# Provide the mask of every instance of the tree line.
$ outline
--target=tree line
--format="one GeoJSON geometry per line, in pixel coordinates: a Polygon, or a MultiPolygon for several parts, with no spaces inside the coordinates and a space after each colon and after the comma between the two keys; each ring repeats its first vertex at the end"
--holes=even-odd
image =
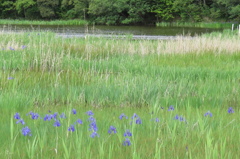
{"type": "Polygon", "coordinates": [[[157,22],[170,22],[174,21],[191,22],[199,22],[203,21],[207,22],[214,21],[240,21],[240,0],[0,0],[0,19],[23,19],[36,20],[77,19],[84,19],[97,24],[117,25],[140,24],[154,24],[157,22]]]}

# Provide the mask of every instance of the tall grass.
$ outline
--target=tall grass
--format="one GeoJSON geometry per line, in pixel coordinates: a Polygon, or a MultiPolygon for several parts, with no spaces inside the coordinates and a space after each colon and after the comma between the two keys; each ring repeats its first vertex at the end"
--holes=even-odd
{"type": "Polygon", "coordinates": [[[0,19],[0,24],[7,25],[87,25],[88,23],[87,21],[78,19],[72,20],[58,20],[46,21],[40,20],[42,21],[34,20],[16,20],[0,19]]]}
{"type": "Polygon", "coordinates": [[[77,38],[61,38],[50,32],[9,33],[0,32],[0,102],[1,114],[0,158],[122,158],[237,158],[239,154],[239,119],[240,61],[239,35],[235,32],[226,31],[222,33],[214,33],[206,35],[193,37],[180,37],[166,41],[133,40],[129,38],[127,40],[86,37],[85,39],[77,38]],[[43,118],[46,114],[65,113],[68,118],[60,119],[61,127],[53,127],[54,121],[46,121],[42,119],[32,120],[30,116],[25,115],[31,111],[36,112],[43,118]],[[93,110],[97,125],[99,137],[91,138],[91,131],[89,131],[88,110],[93,110]],[[130,147],[122,145],[125,138],[123,134],[128,129],[132,134],[130,147]],[[27,124],[16,124],[13,116],[17,111],[27,124]],[[78,119],[82,119],[84,124],[77,124],[74,132],[68,131],[68,127],[78,119]],[[22,136],[21,129],[27,125],[31,130],[32,136],[22,136]],[[142,119],[142,124],[137,124],[131,118],[135,112],[142,119]],[[108,134],[108,129],[112,125],[117,128],[117,134],[108,134]],[[186,121],[173,120],[177,115],[184,117],[186,121]],[[227,113],[228,107],[233,107],[235,111],[232,115],[227,113]],[[125,113],[129,119],[119,119],[120,113],[125,113]],[[209,110],[213,113],[213,117],[203,115],[209,110]],[[174,105],[174,111],[168,111],[169,105],[174,105]],[[77,109],[77,114],[70,113],[73,108],[77,109]],[[156,122],[156,118],[160,118],[160,122],[156,122]]]}
{"type": "MultiPolygon", "coordinates": [[[[191,22],[193,23],[187,22],[160,22],[156,24],[157,26],[162,27],[171,27],[169,26],[176,27],[190,27],[207,28],[218,28],[231,29],[233,23],[229,22],[225,23],[217,22],[191,22]]],[[[238,24],[234,22],[236,28],[238,25],[238,24]]]]}

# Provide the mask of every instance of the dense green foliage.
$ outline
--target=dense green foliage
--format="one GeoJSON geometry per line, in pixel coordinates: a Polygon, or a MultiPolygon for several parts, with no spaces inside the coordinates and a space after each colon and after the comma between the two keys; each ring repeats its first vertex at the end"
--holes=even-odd
{"type": "Polygon", "coordinates": [[[16,19],[23,18],[34,20],[39,19],[44,19],[48,20],[57,19],[82,19],[90,21],[97,24],[106,24],[110,25],[121,24],[154,24],[157,22],[168,21],[166,22],[177,21],[199,22],[203,21],[207,22],[212,21],[240,21],[240,4],[239,0],[167,0],[0,0],[0,18],[12,18],[16,19]]]}

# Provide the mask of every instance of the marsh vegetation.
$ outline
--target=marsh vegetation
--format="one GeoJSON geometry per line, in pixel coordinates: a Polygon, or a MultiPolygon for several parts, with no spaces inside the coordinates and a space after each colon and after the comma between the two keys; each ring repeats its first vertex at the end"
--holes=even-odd
{"type": "Polygon", "coordinates": [[[240,37],[236,32],[226,31],[222,33],[214,33],[193,37],[184,37],[180,36],[172,40],[154,40],[112,39],[88,37],[84,38],[65,38],[57,37],[55,33],[47,32],[10,33],[0,32],[0,97],[1,119],[0,158],[122,158],[237,158],[239,154],[239,137],[240,69],[240,37]],[[129,118],[119,116],[123,113],[129,118]],[[62,113],[66,114],[66,118],[62,118],[62,113]],[[23,119],[25,124],[23,125],[19,119],[23,119]],[[89,114],[90,109],[94,114],[89,114]],[[21,117],[16,116],[17,112],[21,117]]]}

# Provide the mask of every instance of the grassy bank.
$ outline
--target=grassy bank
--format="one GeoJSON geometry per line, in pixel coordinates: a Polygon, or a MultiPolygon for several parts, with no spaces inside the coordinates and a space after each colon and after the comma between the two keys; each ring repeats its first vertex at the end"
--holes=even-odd
{"type": "Polygon", "coordinates": [[[227,22],[223,23],[219,22],[197,22],[193,23],[192,21],[192,23],[186,22],[162,22],[155,24],[160,27],[171,27],[169,26],[176,27],[190,27],[207,28],[217,28],[230,29],[232,28],[232,24],[234,24],[235,30],[239,25],[239,24],[234,22],[230,23],[232,22],[227,22]]]}
{"type": "Polygon", "coordinates": [[[5,25],[87,25],[88,23],[87,21],[78,19],[72,20],[59,20],[45,21],[29,20],[12,20],[4,19],[0,19],[0,24],[5,25]]]}
{"type": "Polygon", "coordinates": [[[0,158],[122,158],[237,158],[239,150],[239,132],[240,74],[240,36],[235,32],[226,31],[222,33],[214,33],[197,37],[178,37],[172,40],[161,41],[111,39],[86,37],[85,39],[69,38],[61,38],[52,33],[35,32],[27,33],[0,33],[0,99],[1,117],[0,158]],[[26,125],[17,124],[13,116],[18,112],[26,125]],[[31,136],[23,136],[22,130],[27,125],[31,130],[31,136]],[[31,111],[39,114],[38,119],[32,119],[32,114],[25,115],[31,111]],[[110,126],[116,127],[117,133],[108,133],[110,126]],[[56,112],[59,114],[46,120],[46,113],[50,116],[56,112]],[[133,136],[123,136],[128,129],[133,136]],[[123,112],[128,118],[118,119],[123,112]],[[94,115],[86,114],[88,110],[93,110],[94,115]],[[229,107],[234,108],[234,113],[228,112],[229,107]],[[60,122],[61,126],[55,128],[56,121],[60,122]],[[66,114],[66,118],[60,118],[61,113],[66,114]],[[127,137],[131,143],[130,147],[122,145],[129,143],[127,137]],[[82,124],[75,122],[79,119],[83,120],[82,124]],[[75,131],[68,128],[74,124],[75,131]],[[212,114],[212,117],[206,114],[209,110],[212,114]],[[92,137],[95,132],[100,136],[92,137]],[[169,109],[169,105],[173,105],[174,109],[169,109]],[[76,114],[71,110],[76,109],[76,114]],[[97,129],[92,130],[95,125],[97,129]],[[93,118],[96,120],[93,125],[93,118]]]}

